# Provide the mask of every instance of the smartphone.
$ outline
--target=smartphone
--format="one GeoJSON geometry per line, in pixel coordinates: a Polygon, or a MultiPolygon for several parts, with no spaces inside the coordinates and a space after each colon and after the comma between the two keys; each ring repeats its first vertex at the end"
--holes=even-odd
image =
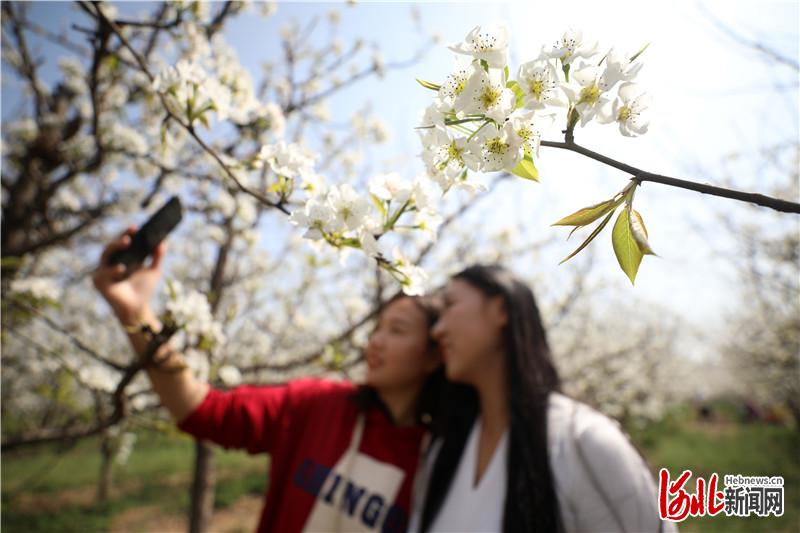
{"type": "Polygon", "coordinates": [[[109,265],[123,264],[127,267],[142,263],[147,256],[151,254],[158,244],[175,228],[182,218],[182,207],[178,197],[174,196],[162,207],[132,236],[130,246],[122,250],[118,250],[111,254],[108,260],[109,265]]]}

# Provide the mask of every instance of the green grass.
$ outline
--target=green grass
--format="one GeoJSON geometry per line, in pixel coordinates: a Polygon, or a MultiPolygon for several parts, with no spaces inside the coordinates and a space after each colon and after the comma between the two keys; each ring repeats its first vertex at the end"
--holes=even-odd
{"type": "MultiPolygon", "coordinates": [[[[114,466],[114,480],[110,500],[104,507],[94,504],[93,498],[100,465],[98,440],[88,439],[68,449],[52,446],[14,453],[4,453],[2,459],[2,529],[4,533],[71,532],[107,531],[115,516],[127,510],[152,506],[165,516],[186,515],[189,503],[188,497],[194,454],[194,441],[178,433],[163,434],[142,430],[127,466],[114,466]]],[[[702,424],[694,421],[690,408],[677,409],[662,422],[634,432],[632,436],[656,471],[665,466],[674,478],[686,468],[707,479],[710,474],[779,475],[784,477],[784,515],[780,517],[727,518],[723,513],[714,517],[688,519],[679,525],[681,532],[698,531],[723,532],[800,531],[800,433],[796,429],[758,424],[737,424],[732,413],[714,424],[702,424]]],[[[267,457],[217,449],[215,454],[218,482],[216,488],[215,508],[220,509],[230,506],[246,494],[263,494],[266,487],[267,457]]],[[[691,481],[687,489],[694,490],[691,481]]]]}
{"type": "MultiPolygon", "coordinates": [[[[742,424],[732,421],[732,416],[723,416],[721,421],[710,423],[695,422],[686,411],[678,411],[660,423],[632,435],[654,469],[667,468],[673,480],[685,469],[691,470],[693,475],[686,489],[694,492],[694,481],[699,475],[708,480],[712,472],[719,475],[719,484],[724,486],[723,479],[726,474],[783,476],[784,480],[784,515],[780,517],[726,517],[723,512],[713,517],[689,518],[679,524],[680,531],[727,532],[800,532],[800,433],[797,429],[761,424],[742,424]]],[[[721,410],[725,414],[725,405],[721,410]]]]}
{"type": "MultiPolygon", "coordinates": [[[[7,532],[82,532],[107,531],[114,516],[128,509],[146,506],[156,506],[167,514],[187,514],[189,505],[188,492],[191,481],[194,453],[194,442],[184,435],[141,431],[127,465],[115,465],[110,500],[104,505],[95,504],[94,497],[100,466],[99,439],[87,439],[70,448],[51,446],[14,453],[3,454],[2,471],[2,531],[7,532]]],[[[217,481],[214,507],[222,508],[230,505],[246,494],[263,494],[267,486],[267,456],[250,456],[242,452],[217,448],[215,452],[217,481]]]]}

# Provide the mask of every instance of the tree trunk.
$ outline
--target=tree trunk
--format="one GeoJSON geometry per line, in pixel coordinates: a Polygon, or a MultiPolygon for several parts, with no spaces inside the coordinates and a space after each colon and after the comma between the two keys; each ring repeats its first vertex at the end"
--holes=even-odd
{"type": "Polygon", "coordinates": [[[191,493],[190,522],[189,533],[204,533],[208,530],[213,511],[216,479],[215,475],[213,450],[210,444],[205,441],[195,440],[195,453],[194,476],[191,493]]]}
{"type": "MultiPolygon", "coordinates": [[[[195,441],[195,452],[194,476],[191,493],[190,524],[190,533],[205,533],[208,529],[214,506],[215,476],[213,458],[213,449],[207,441],[195,441]]],[[[208,298],[212,314],[216,314],[222,293],[224,276],[226,268],[228,254],[233,241],[232,220],[228,218],[225,223],[226,234],[226,241],[220,246],[210,282],[208,298]]]]}
{"type": "Polygon", "coordinates": [[[107,432],[103,432],[101,438],[101,462],[96,497],[97,504],[103,504],[107,503],[110,491],[112,478],[113,452],[112,439],[107,432]]]}

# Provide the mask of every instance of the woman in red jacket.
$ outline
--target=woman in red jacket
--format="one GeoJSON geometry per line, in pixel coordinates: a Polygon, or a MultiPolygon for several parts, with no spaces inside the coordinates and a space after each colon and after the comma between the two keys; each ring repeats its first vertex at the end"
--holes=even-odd
{"type": "MultiPolygon", "coordinates": [[[[259,524],[258,531],[402,531],[406,529],[414,477],[420,455],[444,379],[439,351],[428,332],[439,316],[433,306],[424,300],[401,295],[393,299],[382,309],[366,350],[367,370],[366,384],[359,387],[350,383],[312,379],[299,380],[280,386],[242,386],[230,391],[219,391],[196,379],[183,363],[183,356],[167,344],[161,347],[155,358],[165,362],[147,369],[153,388],[183,431],[229,448],[242,448],[251,453],[269,453],[271,457],[268,492],[259,524]]],[[[160,266],[166,249],[163,242],[155,251],[150,265],[129,271],[106,264],[111,252],[129,247],[133,226],[117,240],[107,245],[93,279],[96,288],[106,299],[129,334],[130,341],[140,358],[146,351],[148,339],[134,327],[146,324],[155,332],[162,327],[148,304],[160,277],[160,266]]]]}

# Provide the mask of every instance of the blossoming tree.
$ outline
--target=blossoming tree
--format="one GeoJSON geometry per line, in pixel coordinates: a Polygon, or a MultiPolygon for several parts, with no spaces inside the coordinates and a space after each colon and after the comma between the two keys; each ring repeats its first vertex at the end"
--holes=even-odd
{"type": "MultiPolygon", "coordinates": [[[[106,469],[115,452],[123,460],[133,445],[132,429],[152,422],[157,403],[140,371],[148,361],[132,362],[123,336],[91,289],[88,275],[96,265],[98,247],[144,210],[149,214],[171,194],[180,194],[190,216],[169,244],[169,280],[163,292],[165,331],[152,332],[155,344],[173,335],[194,371],[219,386],[284,381],[298,374],[325,373],[357,378],[364,338],[381,302],[398,289],[413,295],[444,281],[445,275],[473,261],[529,261],[551,244],[509,227],[489,236],[487,246],[476,239],[485,199],[512,175],[538,181],[536,163],[541,147],[569,149],[630,172],[634,179],[610,199],[567,216],[555,224],[579,228],[601,221],[575,253],[586,247],[621,206],[613,232],[615,253],[632,282],[643,255],[652,253],[642,218],[633,207],[634,192],[645,181],[662,182],[792,210],[797,205],[642,172],[574,144],[575,128],[593,122],[616,123],[623,136],[646,133],[648,99],[634,82],[643,50],[631,55],[602,50],[573,32],[518,67],[515,81],[507,64],[508,32],[502,28],[476,28],[450,49],[457,54],[456,68],[439,84],[420,82],[437,93],[419,124],[424,172],[411,178],[387,168],[359,180],[359,150],[387,140],[386,128],[366,111],[356,114],[343,132],[328,121],[325,102],[362,79],[413,64],[419,53],[401,62],[384,62],[379,51],[356,39],[347,47],[335,33],[330,42],[315,46],[310,38],[319,19],[283,28],[281,63],[268,65],[258,86],[224,37],[224,26],[246,9],[244,3],[163,3],[141,16],[105,3],[77,2],[81,20],[62,36],[30,19],[25,3],[3,3],[4,62],[25,82],[31,111],[3,127],[3,385],[4,449],[102,435],[106,469]],[[47,84],[27,41],[34,33],[73,54],[59,61],[60,77],[47,84]],[[472,179],[469,173],[499,173],[488,187],[472,179]],[[564,143],[543,140],[552,127],[563,127],[564,143]],[[311,126],[324,129],[314,147],[305,136],[311,126]],[[87,37],[90,47],[79,43],[76,35],[87,37]]],[[[543,301],[563,367],[573,393],[623,418],[656,417],[673,392],[652,384],[671,369],[662,363],[671,351],[668,335],[650,331],[664,315],[649,317],[626,345],[608,341],[601,329],[588,327],[591,256],[558,274],[568,290],[545,292],[543,301]]],[[[190,529],[205,530],[213,503],[213,456],[210,446],[198,442],[190,529]]],[[[335,31],[340,16],[333,10],[325,21],[335,31]]],[[[274,7],[266,3],[258,8],[269,18],[274,7]]]]}

